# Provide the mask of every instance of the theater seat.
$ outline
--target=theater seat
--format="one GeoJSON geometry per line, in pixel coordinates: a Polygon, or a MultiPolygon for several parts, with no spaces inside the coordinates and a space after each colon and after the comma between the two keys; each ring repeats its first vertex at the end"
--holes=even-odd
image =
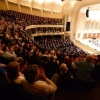
{"type": "Polygon", "coordinates": [[[96,84],[97,83],[93,80],[87,80],[79,79],[75,78],[73,81],[73,85],[75,88],[87,90],[91,90],[96,84]]]}
{"type": "Polygon", "coordinates": [[[2,56],[0,56],[0,63],[7,64],[11,62],[11,61],[15,61],[14,60],[13,56],[12,58],[6,58],[2,56]]]}
{"type": "Polygon", "coordinates": [[[31,93],[27,91],[22,87],[18,87],[16,90],[16,99],[19,100],[47,100],[47,98],[48,97],[39,95],[32,93],[31,93]]]}
{"type": "Polygon", "coordinates": [[[1,95],[0,100],[47,100],[47,98],[48,97],[39,95],[32,93],[31,93],[27,91],[20,85],[18,85],[12,82],[13,83],[9,83],[7,82],[5,77],[4,76],[0,76],[0,97],[1,95]]]}

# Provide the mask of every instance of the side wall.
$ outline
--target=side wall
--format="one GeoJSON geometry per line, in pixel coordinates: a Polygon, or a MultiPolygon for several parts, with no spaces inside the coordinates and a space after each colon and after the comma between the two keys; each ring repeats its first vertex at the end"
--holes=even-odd
{"type": "Polygon", "coordinates": [[[22,14],[23,13],[25,13],[34,15],[44,17],[54,18],[58,18],[61,19],[62,18],[62,14],[60,13],[56,13],[46,12],[47,11],[40,12],[42,11],[34,8],[32,8],[32,10],[28,7],[27,7],[20,5],[20,8],[19,8],[18,4],[13,3],[9,2],[8,3],[8,7],[7,4],[5,1],[6,0],[0,0],[0,9],[3,10],[12,10],[20,12],[21,9],[22,14]]]}
{"type": "Polygon", "coordinates": [[[86,6],[92,5],[100,3],[100,0],[86,0],[88,1],[84,0],[86,1],[82,0],[84,1],[79,2],[74,6],[72,15],[71,26],[71,33],[70,38],[73,40],[76,33],[77,25],[78,20],[78,16],[80,9],[86,6]]]}

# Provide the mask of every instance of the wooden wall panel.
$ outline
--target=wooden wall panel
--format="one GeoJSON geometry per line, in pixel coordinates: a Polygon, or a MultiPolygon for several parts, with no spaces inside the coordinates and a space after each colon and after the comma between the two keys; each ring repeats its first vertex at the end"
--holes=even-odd
{"type": "Polygon", "coordinates": [[[97,33],[97,38],[100,38],[100,33],[97,33]]]}
{"type": "Polygon", "coordinates": [[[3,10],[8,10],[6,3],[4,0],[0,0],[0,9],[3,10]]]}
{"type": "Polygon", "coordinates": [[[53,18],[62,18],[62,14],[60,13],[53,13],[53,18]]]}
{"type": "Polygon", "coordinates": [[[31,11],[29,7],[23,6],[22,5],[20,6],[21,10],[22,13],[31,14],[31,11]]]}
{"type": "Polygon", "coordinates": [[[36,9],[32,8],[32,15],[41,16],[42,16],[41,10],[36,9]]]}
{"type": "Polygon", "coordinates": [[[83,38],[87,38],[87,33],[85,33],[83,37],[83,38]]]}
{"type": "Polygon", "coordinates": [[[52,12],[44,11],[43,12],[43,17],[47,17],[52,18],[53,17],[51,13],[52,12]]]}
{"type": "Polygon", "coordinates": [[[92,34],[93,33],[88,33],[88,38],[91,38],[92,34]]]}
{"type": "Polygon", "coordinates": [[[92,36],[92,38],[95,38],[96,37],[96,33],[93,33],[92,36]]]}
{"type": "Polygon", "coordinates": [[[13,3],[9,2],[8,1],[9,9],[10,10],[18,11],[19,13],[19,9],[18,4],[13,3]]]}

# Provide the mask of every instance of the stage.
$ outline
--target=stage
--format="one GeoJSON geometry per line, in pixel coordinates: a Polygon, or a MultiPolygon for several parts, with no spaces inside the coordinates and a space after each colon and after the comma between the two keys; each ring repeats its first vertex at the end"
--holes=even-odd
{"type": "Polygon", "coordinates": [[[100,52],[100,42],[99,44],[100,39],[98,38],[89,38],[87,39],[76,39],[74,43],[76,45],[85,51],[86,51],[92,54],[99,54],[100,52]]]}

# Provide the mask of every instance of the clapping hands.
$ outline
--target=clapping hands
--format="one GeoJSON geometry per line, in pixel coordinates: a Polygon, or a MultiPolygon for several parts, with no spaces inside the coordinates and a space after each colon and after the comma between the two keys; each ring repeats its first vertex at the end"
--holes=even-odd
{"type": "Polygon", "coordinates": [[[42,67],[40,67],[39,70],[39,77],[43,79],[44,81],[46,78],[44,71],[42,67]]]}

